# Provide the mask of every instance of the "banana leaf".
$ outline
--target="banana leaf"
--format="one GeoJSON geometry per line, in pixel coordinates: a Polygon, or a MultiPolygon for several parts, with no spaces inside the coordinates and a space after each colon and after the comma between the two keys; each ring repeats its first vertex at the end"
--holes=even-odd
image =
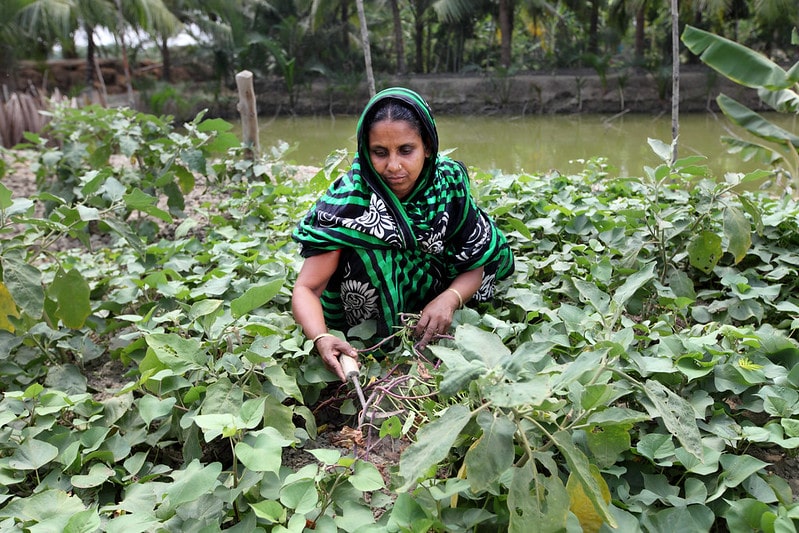
{"type": "Polygon", "coordinates": [[[690,51],[699,56],[704,63],[733,81],[741,85],[752,88],[763,88],[772,91],[777,91],[790,88],[799,81],[799,66],[795,65],[788,72],[763,55],[740,44],[717,35],[687,25],[682,35],[682,41],[690,51]]]}

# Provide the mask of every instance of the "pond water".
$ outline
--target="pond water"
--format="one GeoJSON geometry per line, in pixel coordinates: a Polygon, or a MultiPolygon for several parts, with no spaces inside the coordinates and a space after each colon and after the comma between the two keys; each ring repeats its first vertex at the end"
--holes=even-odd
{"type": "MultiPolygon", "coordinates": [[[[647,138],[653,138],[669,143],[671,138],[671,119],[669,115],[656,116],[628,114],[616,117],[597,115],[530,115],[523,117],[493,116],[436,116],[442,150],[453,150],[451,155],[468,166],[486,170],[498,169],[506,173],[541,173],[554,170],[567,174],[583,167],[577,160],[604,156],[619,176],[642,175],[644,166],[655,166],[660,163],[647,143],[647,138]]],[[[337,149],[355,150],[356,116],[326,116],[262,119],[260,125],[260,140],[263,151],[282,140],[292,147],[285,159],[300,165],[321,166],[328,154],[337,149]]],[[[706,114],[681,114],[680,121],[679,156],[704,155],[715,176],[722,177],[727,172],[748,172],[764,165],[745,161],[737,154],[729,154],[720,139],[732,131],[740,135],[741,129],[733,129],[723,115],[706,114]]],[[[768,113],[767,118],[791,131],[797,131],[797,117],[768,113]]]]}

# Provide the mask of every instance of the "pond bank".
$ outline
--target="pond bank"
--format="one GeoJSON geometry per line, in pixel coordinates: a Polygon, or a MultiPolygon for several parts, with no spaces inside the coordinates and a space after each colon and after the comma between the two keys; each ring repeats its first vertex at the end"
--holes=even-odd
{"type": "MultiPolygon", "coordinates": [[[[550,73],[529,73],[510,76],[488,75],[420,75],[377,79],[378,88],[399,85],[414,89],[425,97],[437,114],[462,115],[500,114],[505,115],[596,113],[600,114],[637,113],[656,115],[671,112],[671,78],[657,78],[650,72],[641,71],[631,75],[608,74],[604,80],[593,70],[575,70],[550,73]]],[[[326,81],[318,81],[296,88],[293,97],[288,93],[282,80],[255,80],[259,115],[272,116],[289,114],[302,115],[358,115],[368,97],[366,87],[334,85],[326,81]]],[[[755,90],[739,86],[703,66],[690,66],[681,71],[680,96],[680,113],[719,111],[714,99],[722,92],[756,110],[763,109],[755,90]]],[[[238,114],[234,108],[222,113],[238,114]]]]}

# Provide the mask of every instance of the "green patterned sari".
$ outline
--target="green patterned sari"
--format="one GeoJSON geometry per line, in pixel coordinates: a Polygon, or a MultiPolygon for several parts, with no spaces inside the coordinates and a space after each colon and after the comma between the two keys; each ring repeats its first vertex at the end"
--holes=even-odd
{"type": "Polygon", "coordinates": [[[458,274],[480,267],[484,269],[482,285],[472,299],[484,302],[493,297],[495,282],[513,273],[514,264],[510,247],[494,223],[474,202],[470,194],[468,173],[462,164],[438,153],[438,139],[434,120],[428,106],[418,94],[407,89],[395,88],[381,91],[367,105],[358,123],[358,150],[350,170],[334,182],[298,225],[292,237],[300,244],[303,257],[335,250],[341,250],[338,267],[321,297],[327,327],[343,331],[366,320],[376,319],[378,336],[388,336],[398,323],[400,312],[418,313],[430,301],[446,289],[458,274]],[[432,141],[431,153],[413,190],[405,200],[399,200],[374,170],[369,159],[364,119],[375,104],[385,98],[395,98],[411,106],[418,116],[432,141]]]}

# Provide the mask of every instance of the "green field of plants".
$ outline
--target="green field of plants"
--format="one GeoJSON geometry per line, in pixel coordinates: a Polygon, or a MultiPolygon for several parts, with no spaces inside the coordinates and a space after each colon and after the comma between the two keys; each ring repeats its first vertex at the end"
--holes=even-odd
{"type": "Polygon", "coordinates": [[[91,107],[55,110],[45,134],[29,136],[25,150],[2,151],[0,176],[0,530],[40,532],[251,531],[617,531],[795,531],[799,512],[789,480],[772,469],[768,457],[794,455],[799,442],[799,346],[794,338],[799,324],[799,205],[789,197],[758,192],[750,185],[768,174],[710,176],[700,156],[670,162],[672,146],[650,138],[649,144],[665,163],[622,180],[600,160],[587,161],[579,174],[513,175],[472,170],[473,194],[507,234],[517,257],[516,273],[499,288],[497,301],[457,311],[453,334],[418,352],[406,327],[378,346],[370,323],[344,333],[363,349],[361,383],[367,405],[325,369],[290,314],[290,291],[302,258],[289,236],[296,222],[346,163],[347,153],[335,153],[311,179],[300,179],[279,150],[250,161],[224,121],[201,116],[176,130],[165,117],[91,107]],[[34,173],[39,192],[21,198],[3,184],[19,159],[34,173]],[[382,441],[399,445],[399,461],[375,463],[369,455],[382,441]],[[324,435],[349,428],[351,446],[322,445],[324,435]],[[118,368],[118,386],[98,386],[97,372],[111,366],[118,368]],[[213,198],[190,206],[185,199],[199,188],[213,198]],[[285,459],[301,450],[308,454],[302,465],[285,459]]]}

